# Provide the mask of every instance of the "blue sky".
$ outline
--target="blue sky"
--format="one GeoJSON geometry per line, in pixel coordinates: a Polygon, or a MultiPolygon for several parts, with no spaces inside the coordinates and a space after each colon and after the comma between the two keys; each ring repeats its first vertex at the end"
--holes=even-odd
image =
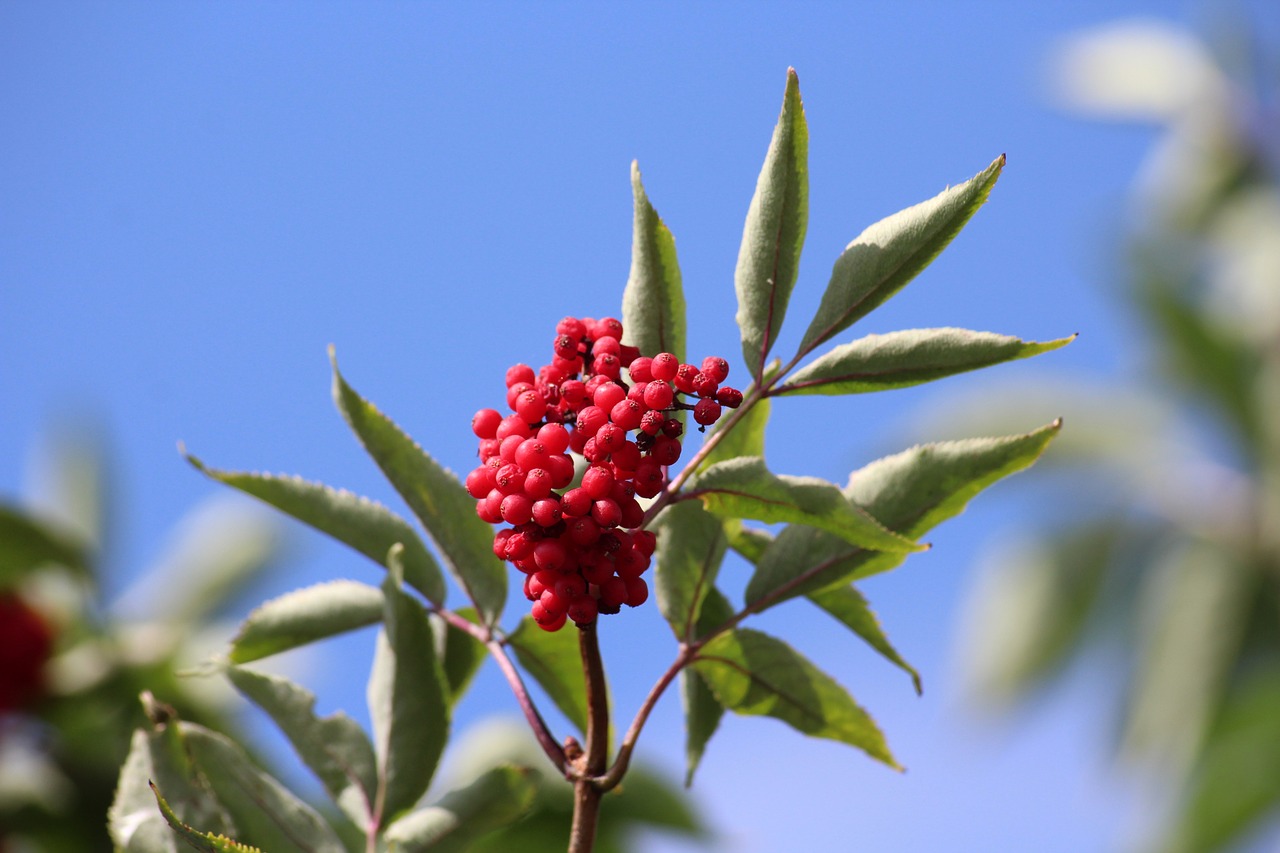
{"type": "MultiPolygon", "coordinates": [[[[559,317],[617,313],[630,259],[630,161],[638,158],[650,198],[675,234],[689,303],[691,355],[738,355],[732,276],[744,216],[777,113],[788,65],[798,70],[810,128],[811,209],[806,252],[783,341],[797,341],[839,250],[867,224],[969,177],[1005,152],[1009,163],[989,203],[934,266],[856,331],[955,325],[1043,340],[1080,332],[1079,342],[1034,362],[999,367],[1006,379],[1039,374],[1130,376],[1141,347],[1110,272],[1124,196],[1153,131],[1092,124],[1055,112],[1047,95],[1046,57],[1061,36],[1126,15],[1196,24],[1196,6],[1172,2],[970,3],[677,4],[112,4],[2,3],[0,11],[0,324],[0,494],[22,492],[29,450],[62,418],[89,415],[104,424],[115,452],[120,526],[111,589],[153,558],[182,512],[218,491],[178,458],[179,439],[213,466],[292,472],[399,504],[330,404],[325,346],[334,343],[346,377],[448,466],[465,471],[474,453],[470,414],[500,401],[506,365],[545,358],[559,317]]],[[[893,639],[926,679],[922,699],[899,672],[796,605],[764,620],[829,670],[878,718],[907,773],[898,776],[840,745],[807,740],[771,720],[729,719],[713,742],[693,793],[732,850],[1101,850],[1126,833],[1135,792],[1105,761],[1110,721],[1091,674],[999,724],[974,718],[954,689],[955,621],[981,542],[1018,517],[1052,513],[1048,499],[1008,483],[936,533],[933,551],[864,587],[893,639]]],[[[854,467],[919,439],[914,422],[939,391],[930,386],[878,396],[778,404],[767,442],[773,470],[843,481],[854,467]]],[[[619,713],[628,717],[675,650],[653,606],[608,621],[606,648],[619,713]]],[[[335,576],[377,581],[375,568],[319,536],[291,527],[292,560],[259,586],[260,597],[335,576]]],[[[368,636],[328,649],[325,667],[308,677],[326,709],[342,706],[362,718],[368,636]]],[[[677,775],[683,753],[676,696],[655,716],[639,754],[677,775]]],[[[464,705],[459,725],[514,707],[491,668],[464,705]]],[[[948,393],[981,395],[987,378],[953,378],[948,393]]],[[[654,838],[651,853],[684,849],[654,838]]]]}

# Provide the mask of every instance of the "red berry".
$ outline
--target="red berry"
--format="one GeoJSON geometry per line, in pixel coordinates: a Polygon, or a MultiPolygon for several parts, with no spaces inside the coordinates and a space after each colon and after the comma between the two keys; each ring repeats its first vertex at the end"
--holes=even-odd
{"type": "Polygon", "coordinates": [[[675,464],[680,457],[682,448],[679,440],[674,438],[668,438],[664,435],[656,440],[650,456],[661,465],[666,466],[675,464]]]}
{"type": "Polygon", "coordinates": [[[655,410],[650,410],[643,415],[639,427],[640,431],[650,436],[655,436],[660,432],[665,421],[665,417],[662,412],[655,410]]]}
{"type": "Polygon", "coordinates": [[[584,474],[581,487],[594,501],[608,496],[613,488],[615,479],[612,473],[606,466],[591,466],[584,474]]]}
{"type": "Polygon", "coordinates": [[[643,604],[647,600],[649,592],[647,584],[642,577],[625,578],[626,592],[626,604],[631,607],[637,607],[643,604]]]}
{"type": "Polygon", "coordinates": [[[743,393],[736,389],[727,386],[719,389],[716,394],[715,399],[722,405],[729,408],[736,408],[743,402],[743,393]]]}
{"type": "Polygon", "coordinates": [[[534,383],[536,378],[533,369],[529,365],[520,363],[512,366],[506,372],[506,385],[508,388],[520,382],[534,383]]]}
{"type": "Polygon", "coordinates": [[[710,356],[703,360],[701,366],[701,372],[709,376],[717,384],[724,382],[728,375],[730,370],[730,366],[724,358],[716,356],[710,356]]]}
{"type": "Polygon", "coordinates": [[[467,491],[473,498],[480,499],[486,496],[495,486],[494,471],[487,466],[480,466],[473,470],[467,475],[465,483],[467,491]]]}
{"type": "Polygon", "coordinates": [[[592,351],[593,355],[609,354],[620,357],[622,348],[620,342],[617,338],[607,335],[596,337],[592,345],[592,351]]]}
{"type": "Polygon", "coordinates": [[[543,629],[549,632],[559,631],[564,625],[567,618],[566,614],[562,612],[555,614],[548,611],[543,607],[540,601],[532,603],[531,614],[535,622],[543,629]]]}
{"type": "Polygon", "coordinates": [[[566,491],[562,497],[562,511],[565,516],[572,517],[579,517],[586,516],[591,510],[592,498],[582,487],[566,491]]]}
{"type": "Polygon", "coordinates": [[[699,396],[705,398],[714,398],[718,388],[718,384],[704,373],[699,372],[692,380],[692,385],[695,393],[699,396]]]}
{"type": "Polygon", "coordinates": [[[593,373],[605,376],[613,380],[619,379],[621,374],[621,364],[619,358],[615,355],[604,353],[594,357],[592,362],[591,369],[593,373]]]}
{"type": "Polygon", "coordinates": [[[664,381],[651,381],[644,387],[644,399],[646,404],[650,409],[659,410],[668,409],[673,403],[674,393],[670,385],[664,381]]]}
{"type": "Polygon", "coordinates": [[[500,514],[503,520],[512,525],[519,525],[531,521],[533,503],[530,498],[522,494],[509,494],[502,499],[500,506],[500,514]]]}
{"type": "Polygon", "coordinates": [[[695,405],[694,412],[694,418],[697,423],[704,425],[714,424],[720,417],[722,410],[720,404],[712,399],[702,399],[695,405]]]}
{"type": "Polygon", "coordinates": [[[638,384],[643,384],[654,380],[651,371],[652,359],[644,356],[639,356],[630,362],[628,369],[630,377],[633,383],[638,384]]]}
{"type": "Polygon", "coordinates": [[[535,501],[532,506],[531,515],[533,522],[544,528],[552,527],[561,520],[563,512],[560,501],[553,498],[544,498],[535,501]]]}
{"type": "Polygon", "coordinates": [[[572,360],[578,356],[578,340],[571,336],[566,334],[558,334],[553,342],[553,349],[556,355],[564,359],[572,360]]]}
{"type": "Polygon", "coordinates": [[[44,691],[44,669],[53,647],[53,632],[44,618],[14,593],[0,593],[0,714],[30,706],[44,691]]]}
{"type": "Polygon", "coordinates": [[[569,519],[566,526],[566,535],[573,544],[583,548],[592,545],[600,538],[601,532],[599,525],[588,515],[580,517],[569,519]]]}
{"type": "Polygon", "coordinates": [[[653,357],[650,367],[650,372],[654,380],[668,382],[674,380],[680,364],[678,359],[673,353],[663,352],[653,357]]]}
{"type": "Polygon", "coordinates": [[[608,422],[608,411],[594,405],[588,405],[579,411],[576,420],[576,430],[588,437],[594,436],[601,426],[608,422]]]}
{"type": "Polygon", "coordinates": [[[610,412],[618,403],[626,398],[627,392],[619,385],[613,382],[609,382],[599,386],[593,396],[593,404],[606,412],[610,412]]]}
{"type": "Polygon", "coordinates": [[[638,428],[645,409],[642,404],[630,399],[623,399],[610,409],[610,416],[613,423],[624,431],[628,431],[638,428]]]}
{"type": "Polygon", "coordinates": [[[622,577],[613,576],[599,585],[599,596],[598,603],[600,612],[610,612],[605,610],[606,606],[613,608],[612,612],[616,613],[618,608],[626,601],[627,594],[626,581],[622,577]]]}
{"type": "Polygon", "coordinates": [[[548,458],[546,462],[547,470],[552,477],[552,489],[559,489],[567,487],[572,481],[574,476],[574,468],[572,459],[568,455],[558,454],[548,458]]]}
{"type": "Polygon", "coordinates": [[[557,571],[563,567],[568,557],[567,550],[562,542],[557,539],[543,539],[536,544],[534,548],[533,557],[540,570],[547,571],[557,571]]]}
{"type": "Polygon", "coordinates": [[[695,378],[701,374],[697,367],[687,363],[683,363],[678,366],[676,374],[673,381],[677,390],[687,394],[696,394],[694,383],[695,378]]]}
{"type": "Polygon", "coordinates": [[[618,319],[611,317],[599,319],[590,330],[588,335],[594,340],[598,340],[604,337],[611,337],[621,340],[623,336],[623,325],[618,319]]]}
{"type": "Polygon", "coordinates": [[[544,425],[538,430],[537,437],[547,448],[548,452],[552,454],[562,454],[568,449],[569,432],[562,424],[554,423],[549,423],[544,425]]]}
{"type": "Polygon", "coordinates": [[[591,518],[602,527],[608,528],[617,526],[622,518],[622,512],[617,502],[609,498],[593,501],[591,508],[591,518]]]}
{"type": "Polygon", "coordinates": [[[508,416],[502,420],[495,433],[495,438],[501,440],[512,435],[517,435],[522,438],[527,438],[532,437],[533,433],[529,426],[529,422],[524,421],[518,414],[513,414],[508,416]]]}
{"type": "Polygon", "coordinates": [[[519,395],[516,400],[515,409],[516,414],[527,424],[535,423],[543,420],[546,414],[547,404],[545,399],[541,393],[535,390],[529,390],[519,395]]]}
{"type": "Polygon", "coordinates": [[[665,484],[665,477],[663,473],[661,464],[649,457],[642,460],[636,467],[633,479],[637,495],[646,498],[656,497],[662,490],[665,484]]]}
{"type": "Polygon", "coordinates": [[[575,340],[580,340],[586,336],[588,330],[582,321],[577,318],[571,317],[565,317],[556,325],[556,333],[572,336],[575,340]]]}
{"type": "Polygon", "coordinates": [[[595,621],[597,617],[597,604],[595,599],[585,594],[572,600],[566,611],[567,617],[579,625],[586,625],[595,621]]]}
{"type": "Polygon", "coordinates": [[[479,410],[472,418],[472,430],[479,439],[493,439],[497,429],[502,420],[502,415],[496,410],[487,408],[479,410]]]}

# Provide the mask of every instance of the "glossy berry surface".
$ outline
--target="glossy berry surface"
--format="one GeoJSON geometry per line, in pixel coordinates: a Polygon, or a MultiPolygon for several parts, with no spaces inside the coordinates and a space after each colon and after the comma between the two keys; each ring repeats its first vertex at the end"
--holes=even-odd
{"type": "Polygon", "coordinates": [[[538,369],[520,363],[506,370],[505,415],[497,409],[482,409],[471,419],[481,463],[465,477],[466,490],[477,502],[477,515],[488,523],[504,525],[494,535],[493,552],[525,575],[522,585],[534,621],[545,630],[557,631],[569,621],[582,626],[648,600],[648,586],[643,577],[651,565],[656,545],[655,534],[643,529],[647,517],[639,500],[656,498],[669,483],[667,469],[681,459],[682,412],[690,412],[701,430],[717,421],[723,407],[735,407],[743,394],[722,384],[730,371],[727,360],[713,356],[702,360],[700,368],[667,352],[647,354],[622,343],[625,331],[620,320],[564,317],[550,336],[549,361],[538,369]],[[576,470],[581,472],[579,485],[570,489],[576,470]]]}

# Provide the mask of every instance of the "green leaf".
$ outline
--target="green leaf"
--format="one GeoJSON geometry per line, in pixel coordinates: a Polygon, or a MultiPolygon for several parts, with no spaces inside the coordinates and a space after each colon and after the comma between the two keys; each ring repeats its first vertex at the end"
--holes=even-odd
{"type": "Polygon", "coordinates": [[[227,672],[228,677],[240,692],[270,715],[287,737],[302,760],[318,777],[333,800],[357,826],[367,826],[373,818],[377,791],[377,767],[373,748],[362,728],[342,711],[320,719],[314,712],[315,695],[283,677],[232,666],[227,672]]]}
{"type": "Polygon", "coordinates": [[[377,623],[382,619],[384,600],[382,592],[377,588],[351,580],[335,580],[296,590],[266,602],[250,613],[231,642],[228,658],[234,664],[245,663],[342,633],[377,623]]]}
{"type": "Polygon", "coordinates": [[[890,753],[882,734],[874,722],[840,685],[784,642],[759,632],[737,628],[715,638],[701,648],[693,665],[698,674],[705,678],[718,700],[729,709],[743,715],[766,715],[779,719],[803,733],[849,744],[896,769],[901,769],[890,753]]]}
{"type": "Polygon", "coordinates": [[[1025,358],[1062,347],[1074,340],[1075,336],[1042,343],[1026,342],[1014,337],[954,328],[904,330],[882,335],[873,334],[835,348],[793,374],[785,384],[774,390],[772,394],[852,394],[903,388],[1004,362],[1025,358]]]}
{"type": "Polygon", "coordinates": [[[1236,842],[1273,812],[1280,797],[1280,674],[1274,664],[1250,673],[1249,677],[1226,697],[1217,722],[1204,747],[1202,757],[1165,840],[1157,849],[1171,853],[1208,853],[1235,848],[1236,842]]]}
{"type": "Polygon", "coordinates": [[[255,473],[224,471],[208,468],[195,456],[186,453],[186,459],[196,468],[211,478],[238,489],[267,503],[351,547],[384,567],[388,549],[397,542],[403,544],[406,581],[438,606],[444,602],[445,586],[440,569],[409,523],[382,505],[353,493],[294,477],[255,473]]]}
{"type": "Polygon", "coordinates": [[[577,630],[544,631],[527,615],[507,640],[523,668],[533,677],[572,724],[585,734],[587,722],[587,697],[577,630]]]}
{"type": "Polygon", "coordinates": [[[37,519],[29,513],[14,506],[0,504],[0,587],[12,584],[29,572],[47,565],[62,565],[84,575],[89,572],[87,547],[68,531],[63,531],[51,522],[37,519]]]}
{"type": "Polygon", "coordinates": [[[168,824],[176,835],[186,842],[188,846],[204,853],[263,853],[257,848],[241,844],[223,835],[210,832],[202,833],[180,820],[168,804],[155,784],[148,783],[163,818],[168,824]]]}
{"type": "Polygon", "coordinates": [[[176,724],[157,726],[150,731],[139,728],[133,732],[129,752],[120,772],[114,799],[108,813],[108,830],[115,849],[124,853],[178,853],[175,838],[158,809],[150,787],[153,780],[167,791],[181,820],[223,832],[233,831],[233,824],[213,794],[193,771],[176,724]]]}
{"type": "Polygon", "coordinates": [[[841,586],[810,595],[811,601],[850,629],[884,657],[902,669],[910,675],[917,694],[922,693],[922,685],[919,673],[901,657],[882,631],[879,621],[860,592],[851,586],[841,586]]]}
{"type": "Polygon", "coordinates": [[[416,515],[440,550],[447,566],[489,625],[495,624],[501,613],[507,590],[507,578],[503,563],[492,553],[493,531],[475,514],[475,503],[454,474],[440,465],[378,409],[358,395],[345,381],[338,370],[335,356],[331,348],[330,355],[333,365],[333,391],[335,402],[364,447],[416,515]]]}
{"type": "Polygon", "coordinates": [[[414,805],[425,792],[435,772],[447,741],[450,724],[449,690],[436,651],[436,645],[428,615],[420,603],[403,591],[396,545],[389,558],[390,570],[382,588],[386,598],[383,631],[379,634],[374,663],[367,690],[378,764],[383,826],[414,805]]]}
{"type": "MultiPolygon", "coordinates": [[[[893,529],[910,538],[918,538],[945,520],[959,514],[973,497],[995,482],[1032,464],[1061,429],[1061,420],[1026,434],[995,438],[982,438],[922,445],[876,461],[853,473],[844,495],[893,529]]],[[[782,531],[761,558],[744,596],[748,605],[759,611],[798,595],[815,592],[895,568],[906,558],[902,553],[878,552],[854,546],[824,531],[793,524],[782,531]]]]}
{"type": "Polygon", "coordinates": [[[494,830],[515,822],[532,807],[537,789],[537,774],[525,767],[501,766],[490,770],[465,787],[448,792],[438,803],[405,815],[390,826],[383,837],[392,853],[418,853],[425,850],[434,853],[465,853],[476,839],[494,830]]]}
{"type": "Polygon", "coordinates": [[[634,200],[634,219],[631,268],[623,296],[622,317],[626,341],[648,355],[669,351],[684,361],[686,333],[686,309],[674,238],[649,201],[642,184],[638,163],[632,161],[631,178],[634,200]]]}
{"type": "Polygon", "coordinates": [[[775,537],[766,530],[745,526],[740,519],[727,519],[723,522],[729,548],[734,551],[754,565],[758,563],[765,551],[772,543],[775,537]]]}
{"type": "Polygon", "coordinates": [[[681,693],[685,716],[686,742],[685,748],[686,762],[685,787],[691,786],[695,772],[701,761],[708,743],[718,727],[725,710],[701,676],[695,670],[687,668],[681,671],[681,693]]]}
{"type": "Polygon", "coordinates": [[[286,850],[310,853],[346,853],[345,848],[333,829],[317,812],[268,774],[256,767],[242,748],[225,736],[191,723],[178,724],[192,760],[235,822],[237,836],[269,851],[286,850]]]}
{"type": "Polygon", "coordinates": [[[919,545],[887,529],[865,510],[845,497],[835,485],[816,478],[771,474],[762,457],[739,457],[716,464],[697,476],[686,495],[699,497],[710,512],[730,518],[751,518],[768,523],[794,522],[827,530],[860,547],[897,553],[926,550],[927,546],[919,545]]]}
{"type": "Polygon", "coordinates": [[[876,308],[908,283],[944,249],[987,198],[1006,161],[1002,154],[986,169],[965,183],[948,189],[931,199],[896,213],[871,226],[849,244],[834,264],[832,275],[819,307],[798,349],[800,355],[806,354],[876,308]]]}
{"type": "MultiPolygon", "coordinates": [[[[436,614],[429,614],[436,643],[436,654],[442,665],[443,674],[449,690],[450,704],[456,704],[463,694],[487,656],[486,646],[468,632],[455,627],[436,614]]],[[[479,616],[473,608],[464,608],[455,614],[479,625],[479,616]]]]}
{"type": "Polygon", "coordinates": [[[712,589],[727,547],[727,540],[721,520],[704,510],[698,502],[686,501],[671,506],[659,515],[653,531],[657,534],[656,573],[655,578],[657,599],[660,610],[680,641],[692,641],[703,598],[712,589]]]}
{"type": "Polygon", "coordinates": [[[808,133],[795,70],[789,68],[782,108],[746,219],[735,275],[735,289],[738,301],[737,321],[741,334],[745,364],[758,381],[761,377],[770,351],[779,333],[797,276],[808,221],[808,133]]]}

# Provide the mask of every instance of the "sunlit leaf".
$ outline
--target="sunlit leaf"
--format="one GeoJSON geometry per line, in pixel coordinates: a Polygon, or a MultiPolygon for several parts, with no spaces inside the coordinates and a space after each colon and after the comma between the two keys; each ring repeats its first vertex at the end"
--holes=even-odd
{"type": "Polygon", "coordinates": [[[107,825],[113,845],[122,853],[178,853],[177,840],[157,806],[150,786],[153,781],[166,791],[180,820],[220,833],[231,832],[234,826],[214,795],[192,769],[176,724],[155,726],[152,730],[138,729],[133,732],[129,752],[120,772],[114,799],[107,815],[107,825]]]}
{"type": "Polygon", "coordinates": [[[388,550],[399,541],[404,547],[405,580],[435,604],[443,604],[445,588],[440,569],[408,522],[378,503],[346,491],[294,477],[255,473],[225,471],[208,468],[195,456],[189,454],[185,457],[195,467],[209,477],[253,496],[348,545],[384,567],[388,550]]]}
{"type": "MultiPolygon", "coordinates": [[[[961,513],[971,498],[995,482],[1032,464],[1060,431],[1060,421],[1026,434],[921,445],[871,463],[852,474],[844,495],[888,526],[909,538],[918,538],[946,519],[961,513]]],[[[759,610],[799,595],[814,592],[898,567],[906,556],[901,553],[871,551],[851,544],[823,530],[792,524],[783,530],[761,557],[745,594],[746,603],[759,610]]]]}
{"type": "Polygon", "coordinates": [[[342,633],[377,623],[382,620],[384,601],[383,593],[377,588],[351,580],[335,580],[296,590],[266,602],[250,613],[231,642],[228,658],[231,663],[245,663],[342,633]]]}
{"type": "Polygon", "coordinates": [[[815,478],[771,474],[760,457],[738,457],[715,465],[697,476],[690,484],[688,494],[699,497],[710,512],[729,518],[751,518],[768,523],[793,522],[827,530],[860,547],[901,553],[922,550],[926,548],[887,529],[866,511],[848,500],[834,484],[815,478]]]}
{"type": "Polygon", "coordinates": [[[201,832],[181,821],[166,801],[157,787],[152,783],[150,787],[161,815],[176,836],[182,839],[188,847],[204,853],[263,853],[257,848],[241,844],[223,835],[210,832],[201,832]]]}
{"type": "Polygon", "coordinates": [[[808,220],[808,134],[796,72],[789,68],[782,108],[748,212],[735,273],[735,289],[738,301],[737,321],[740,329],[745,363],[754,378],[759,379],[780,330],[797,276],[808,220]]]}
{"type": "Polygon", "coordinates": [[[842,395],[903,388],[961,373],[1058,349],[1073,340],[1075,336],[1042,343],[1023,341],[1013,337],[953,328],[907,330],[880,335],[874,334],[834,348],[790,376],[785,383],[774,390],[773,394],[809,394],[842,395]]]}
{"type": "Polygon", "coordinates": [[[944,249],[987,198],[1005,163],[1003,154],[977,176],[930,199],[885,218],[868,228],[847,246],[835,263],[830,280],[817,312],[803,338],[798,352],[805,355],[876,308],[908,283],[944,249]]]}
{"type": "Polygon", "coordinates": [[[634,200],[634,217],[631,270],[624,292],[622,306],[625,341],[649,355],[665,352],[673,353],[683,361],[685,356],[686,318],[684,297],[674,238],[649,201],[642,184],[638,163],[632,162],[631,178],[634,200]]]}
{"type": "Polygon", "coordinates": [[[769,532],[760,528],[748,527],[739,519],[724,519],[724,527],[729,547],[752,564],[756,564],[773,541],[775,537],[769,532]]]}
{"type": "Polygon", "coordinates": [[[657,538],[655,581],[659,608],[680,641],[692,639],[703,598],[713,586],[728,544],[721,519],[705,511],[698,502],[687,501],[671,506],[662,513],[654,527],[657,538]]]}
{"type": "Polygon", "coordinates": [[[439,802],[405,815],[388,827],[383,838],[395,853],[418,853],[425,850],[434,853],[465,853],[477,838],[519,819],[533,804],[537,788],[537,776],[531,771],[522,767],[502,766],[490,770],[465,787],[446,793],[439,802]]]}
{"type": "Polygon", "coordinates": [[[268,774],[256,767],[242,748],[226,737],[194,724],[184,722],[179,724],[184,742],[194,763],[235,822],[236,836],[267,851],[288,850],[303,853],[346,853],[346,849],[332,828],[317,812],[268,774]]]}
{"type": "Polygon", "coordinates": [[[425,792],[435,772],[448,738],[450,723],[449,689],[436,653],[435,639],[427,613],[419,602],[403,591],[396,546],[389,557],[390,569],[382,587],[385,595],[384,630],[380,631],[367,692],[377,757],[382,820],[384,825],[415,804],[425,792]]]}
{"type": "Polygon", "coordinates": [[[896,769],[900,769],[890,753],[882,734],[874,722],[840,685],[784,642],[757,631],[737,629],[716,637],[699,651],[693,668],[705,679],[719,701],[729,709],[743,715],[766,715],[779,719],[803,733],[849,744],[896,769]]]}
{"type": "Polygon", "coordinates": [[[230,666],[226,675],[241,693],[269,714],[289,740],[302,760],[320,779],[328,793],[357,826],[366,826],[373,819],[377,790],[377,767],[373,748],[362,728],[342,711],[322,718],[315,714],[315,695],[281,676],[230,666]]]}
{"type": "Polygon", "coordinates": [[[506,596],[507,578],[503,563],[494,555],[492,548],[493,532],[475,513],[475,503],[454,474],[440,465],[378,409],[357,394],[342,378],[331,350],[333,365],[333,394],[338,407],[363,445],[421,522],[436,544],[450,571],[488,623],[493,624],[499,618],[506,596]]]}

